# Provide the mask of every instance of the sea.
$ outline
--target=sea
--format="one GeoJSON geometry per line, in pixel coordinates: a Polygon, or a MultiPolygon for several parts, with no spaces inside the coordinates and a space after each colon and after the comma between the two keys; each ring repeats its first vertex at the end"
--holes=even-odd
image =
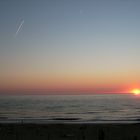
{"type": "Polygon", "coordinates": [[[84,94],[86,95],[34,95],[12,96],[0,96],[0,123],[33,123],[65,123],[65,122],[69,123],[73,122],[74,123],[81,123],[87,122],[91,123],[118,122],[123,122],[127,123],[136,122],[140,122],[140,95],[126,94],[104,94],[88,95],[84,94]]]}

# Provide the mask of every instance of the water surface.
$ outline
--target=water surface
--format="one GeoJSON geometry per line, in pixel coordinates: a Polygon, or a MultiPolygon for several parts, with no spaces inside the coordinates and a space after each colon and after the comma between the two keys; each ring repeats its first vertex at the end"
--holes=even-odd
{"type": "Polygon", "coordinates": [[[25,121],[30,120],[41,120],[50,121],[54,120],[69,121],[71,120],[76,121],[92,121],[96,122],[101,121],[109,121],[113,120],[118,121],[138,121],[140,118],[140,98],[137,96],[132,95],[128,94],[120,94],[114,95],[106,94],[102,94],[100,95],[52,95],[54,96],[49,95],[21,96],[0,96],[0,119],[1,121],[16,120],[21,120],[25,121]]]}

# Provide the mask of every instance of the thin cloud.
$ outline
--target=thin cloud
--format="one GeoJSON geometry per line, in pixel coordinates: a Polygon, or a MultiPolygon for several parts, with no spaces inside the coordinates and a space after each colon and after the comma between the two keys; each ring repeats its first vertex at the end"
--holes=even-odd
{"type": "Polygon", "coordinates": [[[15,34],[15,38],[17,36],[23,25],[24,24],[24,20],[22,20],[15,34]]]}

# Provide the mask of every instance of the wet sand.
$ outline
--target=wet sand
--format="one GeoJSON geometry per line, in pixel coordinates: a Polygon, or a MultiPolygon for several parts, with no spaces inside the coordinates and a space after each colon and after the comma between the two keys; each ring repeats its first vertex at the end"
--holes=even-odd
{"type": "Polygon", "coordinates": [[[139,123],[133,124],[129,124],[109,123],[99,124],[81,123],[62,123],[36,124],[28,124],[24,123],[16,124],[18,123],[8,124],[2,124],[4,123],[0,124],[0,140],[140,140],[140,125],[139,123]]]}

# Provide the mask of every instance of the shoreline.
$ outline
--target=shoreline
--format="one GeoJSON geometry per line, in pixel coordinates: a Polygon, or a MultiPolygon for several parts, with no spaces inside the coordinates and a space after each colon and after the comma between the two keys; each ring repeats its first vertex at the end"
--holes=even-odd
{"type": "Polygon", "coordinates": [[[62,123],[69,124],[136,124],[138,123],[139,125],[140,121],[139,119],[135,120],[129,120],[131,119],[125,120],[127,119],[123,120],[124,119],[120,120],[82,120],[75,118],[62,118],[46,119],[40,119],[34,118],[36,119],[31,118],[33,119],[25,118],[27,119],[23,118],[25,119],[0,119],[0,124],[47,124],[45,125],[50,124],[64,124],[62,123]]]}

